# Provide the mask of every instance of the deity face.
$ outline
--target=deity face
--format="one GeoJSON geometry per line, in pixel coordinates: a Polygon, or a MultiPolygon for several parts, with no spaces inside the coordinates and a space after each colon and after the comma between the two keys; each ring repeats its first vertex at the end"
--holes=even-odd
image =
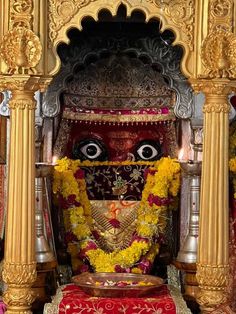
{"type": "Polygon", "coordinates": [[[103,161],[107,160],[111,161],[138,160],[151,161],[160,159],[163,155],[167,155],[168,150],[163,141],[163,136],[159,125],[140,125],[130,126],[88,125],[77,124],[72,127],[70,139],[68,146],[68,156],[75,159],[95,161],[103,161]]]}

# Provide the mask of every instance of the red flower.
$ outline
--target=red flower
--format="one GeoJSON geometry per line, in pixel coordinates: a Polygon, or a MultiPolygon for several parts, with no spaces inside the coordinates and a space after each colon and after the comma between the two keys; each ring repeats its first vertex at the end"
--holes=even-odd
{"type": "Polygon", "coordinates": [[[141,236],[135,233],[132,237],[132,239],[130,245],[135,241],[140,242],[144,242],[148,243],[150,241],[148,239],[141,236]]]}
{"type": "Polygon", "coordinates": [[[84,171],[82,169],[79,169],[75,172],[74,177],[77,179],[84,179],[84,171]]]}
{"type": "Polygon", "coordinates": [[[81,206],[81,203],[75,200],[73,204],[78,207],[81,206]]]}
{"type": "Polygon", "coordinates": [[[120,228],[120,222],[116,219],[109,219],[109,223],[115,228],[120,228]]]}
{"type": "Polygon", "coordinates": [[[161,198],[158,196],[154,196],[153,194],[149,194],[148,199],[149,205],[152,206],[154,204],[158,206],[166,206],[170,204],[173,200],[172,198],[161,198]]]}
{"type": "Polygon", "coordinates": [[[92,234],[96,241],[97,240],[100,238],[100,235],[97,230],[94,230],[93,229],[92,234]]]}
{"type": "Polygon", "coordinates": [[[58,202],[59,200],[60,207],[64,209],[68,209],[70,207],[70,203],[69,205],[67,201],[62,195],[59,195],[58,202]]]}
{"type": "Polygon", "coordinates": [[[74,203],[76,199],[76,195],[74,194],[72,194],[68,196],[67,201],[69,204],[73,204],[74,203]]]}
{"type": "Polygon", "coordinates": [[[84,264],[80,266],[79,269],[80,273],[87,272],[89,271],[89,266],[84,264]]]}
{"type": "Polygon", "coordinates": [[[125,271],[125,269],[119,265],[115,265],[115,272],[118,273],[124,273],[125,271]]]}
{"type": "Polygon", "coordinates": [[[96,243],[92,242],[94,241],[89,241],[87,244],[86,248],[85,249],[86,251],[91,250],[97,249],[97,247],[96,243]]]}
{"type": "Polygon", "coordinates": [[[73,232],[69,231],[70,232],[66,232],[65,236],[65,240],[67,244],[71,242],[77,242],[78,240],[76,236],[75,236],[73,232]]]}
{"type": "Polygon", "coordinates": [[[137,267],[141,269],[143,274],[151,273],[150,272],[152,267],[152,263],[148,260],[147,259],[143,259],[139,264],[139,267],[137,267]]]}
{"type": "Polygon", "coordinates": [[[144,178],[146,181],[148,174],[149,176],[149,174],[153,176],[153,174],[154,176],[157,171],[158,170],[154,169],[147,168],[144,172],[144,178]]]}
{"type": "Polygon", "coordinates": [[[95,242],[91,241],[90,240],[87,244],[87,246],[83,249],[80,250],[78,254],[78,257],[82,259],[86,259],[87,257],[86,253],[88,252],[86,251],[92,250],[96,250],[97,248],[97,246],[95,242]]]}

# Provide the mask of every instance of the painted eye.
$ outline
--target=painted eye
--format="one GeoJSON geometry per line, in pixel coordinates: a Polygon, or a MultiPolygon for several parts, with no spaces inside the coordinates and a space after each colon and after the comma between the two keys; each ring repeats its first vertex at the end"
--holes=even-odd
{"type": "Polygon", "coordinates": [[[81,146],[81,151],[84,155],[90,159],[96,159],[100,155],[102,151],[100,147],[95,143],[91,143],[87,144],[82,147],[81,146]]]}
{"type": "Polygon", "coordinates": [[[75,144],[73,148],[73,158],[83,160],[98,161],[102,161],[107,160],[107,153],[106,149],[104,145],[101,141],[94,139],[90,139],[85,140],[75,144]]]}
{"type": "Polygon", "coordinates": [[[151,140],[141,141],[136,149],[136,153],[135,154],[136,160],[142,160],[149,161],[156,160],[160,159],[162,155],[162,151],[161,147],[159,143],[151,140]]]}

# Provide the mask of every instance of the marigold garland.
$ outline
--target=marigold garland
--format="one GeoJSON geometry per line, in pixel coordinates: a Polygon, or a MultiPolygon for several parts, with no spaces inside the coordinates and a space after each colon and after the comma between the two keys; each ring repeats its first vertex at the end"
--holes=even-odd
{"type": "Polygon", "coordinates": [[[114,162],[81,162],[78,160],[71,160],[65,157],[59,161],[55,169],[53,188],[53,192],[59,194],[66,201],[63,205],[65,226],[66,230],[70,236],[68,250],[72,257],[73,269],[81,268],[81,263],[78,259],[78,251],[80,258],[88,261],[95,271],[100,272],[116,272],[130,271],[138,273],[145,273],[149,271],[152,263],[159,249],[159,245],[155,240],[158,235],[164,230],[166,224],[165,219],[165,214],[172,197],[176,196],[178,192],[180,184],[180,168],[179,163],[168,157],[154,163],[138,162],[130,162],[128,161],[120,163],[114,162]],[[108,253],[98,247],[95,239],[91,232],[93,223],[91,215],[90,203],[87,196],[86,189],[86,184],[80,166],[113,165],[132,165],[141,164],[150,165],[149,171],[138,211],[136,234],[132,238],[130,246],[122,250],[108,253]]]}

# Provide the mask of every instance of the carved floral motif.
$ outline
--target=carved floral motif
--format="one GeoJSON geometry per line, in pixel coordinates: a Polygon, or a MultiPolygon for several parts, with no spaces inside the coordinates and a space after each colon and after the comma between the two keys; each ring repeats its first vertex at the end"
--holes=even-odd
{"type": "Polygon", "coordinates": [[[203,112],[206,113],[211,113],[213,112],[218,113],[222,112],[225,113],[229,113],[231,108],[229,104],[226,102],[221,104],[215,103],[206,103],[203,108],[203,112]]]}
{"type": "Polygon", "coordinates": [[[212,9],[212,14],[216,17],[225,17],[229,14],[230,10],[230,6],[231,2],[230,0],[216,0],[211,3],[212,9]]]}
{"type": "Polygon", "coordinates": [[[39,62],[41,57],[42,51],[42,47],[39,38],[30,30],[24,27],[15,27],[7,33],[4,37],[2,42],[0,46],[0,53],[2,57],[8,66],[9,68],[8,72],[12,74],[12,73],[25,74],[30,72],[35,73],[35,69],[33,69],[39,62]]]}
{"type": "Polygon", "coordinates": [[[50,20],[49,25],[50,31],[49,35],[52,41],[56,38],[58,31],[68,22],[72,19],[81,8],[88,5],[93,2],[98,1],[96,0],[83,0],[79,1],[75,0],[53,0],[49,1],[49,18],[50,20]]]}
{"type": "MultiPolygon", "coordinates": [[[[176,1],[158,0],[147,0],[147,2],[151,3],[161,9],[165,14],[183,33],[184,39],[191,50],[193,50],[193,29],[194,7],[194,0],[180,0],[176,1]]],[[[52,41],[54,41],[60,29],[74,17],[78,12],[81,8],[87,6],[93,2],[95,2],[98,0],[83,0],[79,1],[73,0],[51,0],[49,5],[50,31],[49,35],[52,41]]]]}
{"type": "Polygon", "coordinates": [[[4,282],[5,282],[9,285],[28,285],[36,280],[37,275],[36,270],[36,263],[34,262],[28,264],[24,263],[16,263],[4,262],[3,271],[2,275],[4,282]]]}
{"type": "Polygon", "coordinates": [[[18,99],[16,100],[10,100],[9,104],[9,108],[12,109],[18,109],[23,110],[27,108],[27,109],[31,110],[36,109],[36,101],[32,100],[24,99],[26,100],[22,99],[18,100],[18,99]]]}
{"type": "MultiPolygon", "coordinates": [[[[9,286],[7,291],[5,292],[3,296],[5,304],[12,307],[23,307],[27,306],[30,307],[33,302],[34,301],[36,296],[34,292],[32,291],[30,287],[25,287],[20,289],[9,286]]],[[[19,313],[31,313],[33,312],[23,311],[21,312],[16,312],[19,313]]]]}
{"type": "Polygon", "coordinates": [[[208,265],[198,264],[197,267],[197,279],[200,286],[201,287],[215,287],[214,291],[215,290],[219,290],[219,288],[224,287],[226,286],[228,281],[229,265],[218,265],[214,266],[212,265],[208,265]]]}
{"type": "Polygon", "coordinates": [[[231,107],[228,101],[228,96],[234,89],[234,87],[230,85],[230,80],[225,79],[211,80],[203,79],[201,80],[190,80],[192,88],[194,89],[195,93],[199,93],[201,92],[205,93],[206,99],[203,109],[203,112],[208,113],[214,112],[218,113],[222,112],[226,113],[230,113],[231,107]]]}
{"type": "Polygon", "coordinates": [[[17,26],[24,27],[31,29],[32,29],[33,21],[33,0],[11,0],[10,5],[10,12],[11,16],[10,23],[12,28],[17,26]]]}
{"type": "Polygon", "coordinates": [[[13,75],[11,76],[5,76],[1,77],[0,84],[0,90],[21,90],[19,91],[26,90],[36,91],[39,90],[43,93],[49,84],[52,78],[50,77],[46,77],[23,75],[13,75]]]}
{"type": "MultiPolygon", "coordinates": [[[[204,290],[200,290],[200,291],[198,294],[197,301],[204,309],[206,308],[213,309],[220,304],[222,304],[226,303],[227,299],[227,296],[225,292],[221,290],[221,291],[204,290]]],[[[215,310],[214,313],[216,313],[215,310]]]]}
{"type": "Polygon", "coordinates": [[[229,269],[229,265],[219,265],[215,266],[211,265],[207,265],[197,264],[197,279],[199,284],[200,290],[197,300],[200,305],[203,305],[204,308],[209,307],[209,308],[214,307],[217,305],[225,303],[227,299],[227,294],[225,293],[225,289],[227,285],[228,281],[229,269]]]}
{"type": "Polygon", "coordinates": [[[230,80],[226,79],[210,80],[204,79],[198,80],[192,79],[188,80],[190,81],[191,85],[195,92],[195,93],[199,93],[202,92],[206,94],[217,95],[224,97],[227,99],[227,95],[231,92],[233,91],[234,87],[230,85],[230,80]]]}
{"type": "Polygon", "coordinates": [[[163,0],[146,0],[149,2],[153,3],[158,7],[159,7],[164,14],[180,29],[181,29],[182,35],[186,36],[184,38],[191,51],[193,50],[193,35],[194,17],[195,1],[191,0],[179,0],[175,1],[163,0]]]}
{"type": "Polygon", "coordinates": [[[210,2],[209,11],[209,28],[210,32],[214,30],[220,30],[231,31],[232,27],[232,10],[233,4],[232,0],[213,0],[210,2]]]}

